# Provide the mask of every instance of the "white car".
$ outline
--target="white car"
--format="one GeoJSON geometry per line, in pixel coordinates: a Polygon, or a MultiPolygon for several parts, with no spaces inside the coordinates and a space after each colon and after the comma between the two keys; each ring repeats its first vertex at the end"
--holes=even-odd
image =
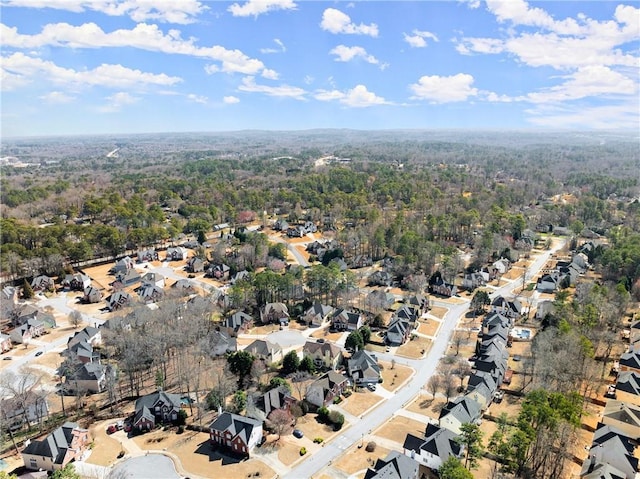
{"type": "Polygon", "coordinates": [[[367,383],[367,388],[371,391],[375,391],[376,389],[376,385],[371,383],[369,383],[368,385],[367,383]]]}

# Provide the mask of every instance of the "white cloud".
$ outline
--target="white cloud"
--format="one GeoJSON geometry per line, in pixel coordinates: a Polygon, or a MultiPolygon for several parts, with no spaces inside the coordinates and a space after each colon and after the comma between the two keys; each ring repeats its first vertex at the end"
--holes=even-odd
{"type": "Polygon", "coordinates": [[[636,102],[626,102],[620,104],[593,106],[577,104],[563,105],[539,105],[535,108],[526,111],[530,116],[527,120],[534,125],[557,129],[601,129],[605,130],[620,129],[632,129],[636,132],[640,121],[640,111],[636,102]]]}
{"type": "Polygon", "coordinates": [[[192,102],[202,104],[207,104],[209,99],[205,96],[198,95],[194,94],[187,94],[187,99],[192,102]]]}
{"type": "Polygon", "coordinates": [[[240,102],[240,99],[234,96],[224,96],[223,99],[223,103],[228,104],[235,104],[240,102]]]}
{"type": "Polygon", "coordinates": [[[280,10],[293,10],[297,9],[296,3],[292,0],[249,0],[242,5],[235,3],[230,6],[227,10],[234,16],[239,17],[243,17],[252,16],[256,17],[261,14],[267,13],[271,11],[280,10]]]}
{"type": "Polygon", "coordinates": [[[139,98],[135,97],[130,94],[126,92],[118,92],[106,98],[108,102],[107,104],[99,108],[99,111],[105,113],[111,113],[120,111],[124,106],[130,105],[135,103],[139,101],[139,98]]]}
{"type": "Polygon", "coordinates": [[[122,0],[116,1],[104,0],[3,0],[2,7],[49,8],[70,11],[76,13],[81,13],[89,10],[96,11],[111,16],[129,16],[134,22],[156,21],[179,24],[193,23],[198,15],[208,9],[199,0],[182,0],[178,1],[164,0],[122,0]]]}
{"type": "Polygon", "coordinates": [[[357,25],[351,22],[351,18],[346,14],[336,9],[328,8],[323,12],[323,16],[320,25],[322,29],[335,34],[359,34],[374,37],[378,37],[378,26],[374,23],[367,25],[363,24],[357,25]]]}
{"type": "Polygon", "coordinates": [[[63,92],[57,91],[54,91],[38,97],[44,102],[50,104],[65,104],[74,101],[76,97],[67,94],[63,92]]]}
{"type": "Polygon", "coordinates": [[[380,62],[374,56],[367,53],[365,49],[359,46],[349,47],[342,45],[338,45],[328,53],[332,54],[336,56],[335,61],[344,62],[348,62],[356,58],[360,58],[368,63],[377,65],[380,62]]]}
{"type": "Polygon", "coordinates": [[[174,77],[163,74],[156,74],[130,69],[118,64],[103,64],[93,69],[78,71],[58,66],[52,62],[28,56],[19,52],[2,58],[3,89],[4,87],[4,76],[8,75],[9,85],[16,87],[22,86],[35,79],[39,82],[48,81],[52,83],[67,86],[100,86],[110,88],[143,88],[150,85],[161,86],[171,86],[183,81],[178,77],[174,77]]]}
{"type": "Polygon", "coordinates": [[[319,90],[314,93],[314,98],[320,101],[337,101],[349,107],[356,107],[360,108],[388,104],[390,103],[383,98],[378,96],[374,93],[369,91],[364,85],[358,84],[354,88],[344,92],[336,90],[319,90]]]}
{"type": "Polygon", "coordinates": [[[238,88],[241,91],[248,92],[263,93],[269,96],[282,97],[288,97],[300,100],[305,99],[306,91],[300,88],[287,85],[282,85],[274,87],[265,85],[259,85],[255,83],[255,78],[250,76],[243,78],[242,83],[238,88]]]}
{"type": "Polygon", "coordinates": [[[458,0],[459,4],[460,3],[466,4],[470,9],[475,9],[479,8],[481,4],[480,0],[458,0]]]}
{"type": "Polygon", "coordinates": [[[260,51],[261,53],[266,54],[279,53],[286,52],[286,48],[284,44],[280,39],[276,38],[275,37],[274,42],[280,47],[278,48],[261,48],[260,51]]]}
{"type": "Polygon", "coordinates": [[[472,87],[474,80],[473,76],[462,73],[451,76],[422,76],[417,83],[409,86],[414,95],[411,99],[427,100],[433,103],[443,103],[464,101],[478,94],[478,90],[472,87]]]}
{"type": "Polygon", "coordinates": [[[611,66],[616,65],[637,67],[640,62],[636,49],[624,53],[619,47],[628,43],[637,42],[640,38],[640,10],[631,6],[620,5],[616,8],[613,20],[597,21],[580,14],[577,19],[569,18],[559,21],[540,8],[530,8],[528,4],[522,0],[515,0],[507,2],[490,0],[487,7],[500,22],[511,22],[512,26],[504,38],[464,38],[457,42],[456,50],[463,54],[496,54],[505,53],[513,56],[524,64],[534,67],[548,66],[558,70],[570,70],[588,66],[611,66]],[[519,27],[533,27],[540,29],[534,33],[519,27]]]}
{"type": "Polygon", "coordinates": [[[279,74],[275,71],[270,69],[264,69],[262,72],[262,77],[267,79],[276,80],[279,78],[279,74]]]}
{"type": "Polygon", "coordinates": [[[582,68],[570,75],[565,77],[569,79],[561,84],[536,92],[527,94],[527,100],[536,103],[562,102],[590,97],[617,96],[635,96],[638,91],[638,83],[630,78],[605,66],[591,66],[582,68]]]}
{"type": "Polygon", "coordinates": [[[427,46],[426,38],[427,38],[437,42],[439,41],[436,35],[430,32],[426,31],[413,30],[412,35],[409,35],[403,32],[404,39],[411,47],[418,48],[423,48],[427,46]]]}
{"type": "Polygon", "coordinates": [[[309,75],[306,75],[303,80],[305,84],[309,85],[314,82],[315,78],[309,75]]]}
{"type": "Polygon", "coordinates": [[[219,61],[219,65],[209,66],[208,73],[218,72],[247,74],[254,75],[262,71],[265,67],[261,61],[249,57],[239,50],[229,50],[221,46],[202,47],[196,46],[194,37],[187,40],[182,39],[180,31],[173,29],[168,31],[166,35],[155,25],[141,23],[136,25],[132,30],[122,29],[107,33],[94,23],[87,23],[79,26],[75,26],[65,23],[45,25],[39,34],[29,35],[19,34],[16,28],[0,24],[0,36],[3,41],[3,46],[25,49],[47,46],[56,46],[78,48],[128,47],[170,54],[185,55],[219,61]]]}

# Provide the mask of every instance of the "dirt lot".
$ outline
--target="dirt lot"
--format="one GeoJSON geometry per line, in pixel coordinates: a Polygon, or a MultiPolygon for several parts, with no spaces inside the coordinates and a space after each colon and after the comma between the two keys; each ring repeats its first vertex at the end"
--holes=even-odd
{"type": "Polygon", "coordinates": [[[392,367],[392,363],[383,362],[379,362],[383,369],[382,370],[382,377],[383,381],[382,386],[389,391],[394,391],[401,387],[412,375],[415,371],[411,368],[396,364],[392,367]]]}
{"type": "Polygon", "coordinates": [[[382,401],[380,396],[365,389],[362,389],[355,392],[349,397],[344,400],[339,406],[349,413],[355,416],[359,416],[367,411],[372,407],[382,401]]]}
{"type": "Polygon", "coordinates": [[[419,437],[423,435],[426,427],[425,423],[416,421],[403,416],[395,416],[379,429],[375,431],[375,435],[397,442],[401,445],[403,444],[407,434],[412,434],[419,437]]]}
{"type": "Polygon", "coordinates": [[[431,394],[424,394],[419,396],[414,400],[405,408],[409,411],[424,415],[433,419],[437,419],[443,406],[446,404],[445,399],[441,398],[432,399],[431,394]]]}
{"type": "Polygon", "coordinates": [[[377,459],[386,457],[390,450],[377,445],[373,452],[367,452],[365,447],[368,442],[365,437],[364,440],[356,445],[347,450],[341,455],[339,459],[334,462],[334,467],[350,475],[354,474],[360,471],[363,473],[357,477],[364,477],[364,471],[368,468],[373,466],[377,459]],[[362,443],[362,447],[357,447],[361,445],[362,443]]]}
{"type": "Polygon", "coordinates": [[[447,312],[448,312],[448,308],[438,306],[434,306],[429,310],[429,314],[430,314],[438,318],[443,319],[447,312]]]}
{"type": "Polygon", "coordinates": [[[428,320],[425,322],[421,320],[418,327],[418,332],[425,335],[430,336],[435,336],[440,327],[441,324],[442,323],[434,320],[428,320]]]}
{"type": "Polygon", "coordinates": [[[400,356],[406,357],[414,359],[418,359],[422,358],[425,353],[429,350],[432,344],[431,340],[420,336],[417,337],[408,341],[404,344],[398,348],[397,353],[400,356]]]}
{"type": "Polygon", "coordinates": [[[118,455],[122,449],[121,442],[106,434],[106,427],[118,419],[111,419],[106,421],[102,421],[92,424],[89,429],[90,435],[94,442],[94,446],[91,454],[89,458],[86,462],[92,464],[106,466],[113,464],[116,460],[118,455]]]}

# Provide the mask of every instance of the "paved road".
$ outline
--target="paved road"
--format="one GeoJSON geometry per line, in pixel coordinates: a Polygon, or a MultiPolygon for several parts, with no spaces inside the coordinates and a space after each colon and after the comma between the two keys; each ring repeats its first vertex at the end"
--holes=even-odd
{"type": "MultiPolygon", "coordinates": [[[[420,360],[413,360],[394,357],[384,354],[377,355],[384,360],[395,359],[398,364],[405,364],[414,368],[416,373],[409,383],[403,387],[394,395],[385,401],[381,405],[362,417],[341,435],[294,468],[282,478],[289,479],[303,479],[310,478],[327,466],[347,449],[387,421],[391,418],[410,401],[414,398],[435,372],[439,361],[445,355],[451,335],[458,322],[465,314],[468,309],[469,299],[463,303],[454,305],[446,304],[449,309],[442,322],[437,336],[425,358],[420,360]]],[[[528,272],[531,276],[536,275],[552,254],[563,246],[564,241],[552,250],[543,252],[531,265],[528,272]]],[[[506,283],[495,290],[490,296],[494,297],[498,295],[506,296],[511,295],[514,289],[521,286],[521,280],[514,280],[506,283]]]]}

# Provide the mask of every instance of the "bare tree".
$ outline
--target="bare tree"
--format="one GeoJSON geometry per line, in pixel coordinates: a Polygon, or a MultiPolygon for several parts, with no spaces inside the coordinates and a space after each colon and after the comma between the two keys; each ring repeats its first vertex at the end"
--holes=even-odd
{"type": "Polygon", "coordinates": [[[464,379],[468,376],[470,376],[472,371],[470,366],[467,360],[463,358],[459,358],[458,362],[456,364],[455,372],[460,380],[460,390],[462,390],[463,386],[464,379]]]}
{"type": "Polygon", "coordinates": [[[38,395],[37,391],[41,388],[43,380],[42,374],[34,370],[27,368],[22,368],[18,374],[11,372],[4,372],[0,377],[0,389],[3,389],[9,393],[8,396],[13,397],[17,405],[22,412],[24,423],[27,424],[28,429],[31,430],[31,427],[27,412],[30,406],[34,405],[35,400],[38,395]]]}
{"type": "Polygon", "coordinates": [[[298,371],[293,373],[288,376],[294,388],[298,395],[298,400],[303,400],[306,395],[307,390],[308,386],[308,382],[312,377],[308,372],[304,371],[298,371]]]}
{"type": "Polygon", "coordinates": [[[440,390],[442,386],[442,378],[443,377],[438,374],[433,374],[427,383],[427,387],[428,391],[432,394],[434,400],[436,395],[440,390]]]}
{"type": "Polygon", "coordinates": [[[75,328],[78,328],[80,324],[82,324],[83,320],[83,316],[80,312],[76,310],[72,310],[68,315],[68,320],[71,325],[75,328]]]}
{"type": "Polygon", "coordinates": [[[272,429],[278,436],[277,440],[290,429],[292,428],[294,421],[294,417],[290,412],[285,409],[276,409],[271,412],[268,417],[267,422],[272,429]]]}

